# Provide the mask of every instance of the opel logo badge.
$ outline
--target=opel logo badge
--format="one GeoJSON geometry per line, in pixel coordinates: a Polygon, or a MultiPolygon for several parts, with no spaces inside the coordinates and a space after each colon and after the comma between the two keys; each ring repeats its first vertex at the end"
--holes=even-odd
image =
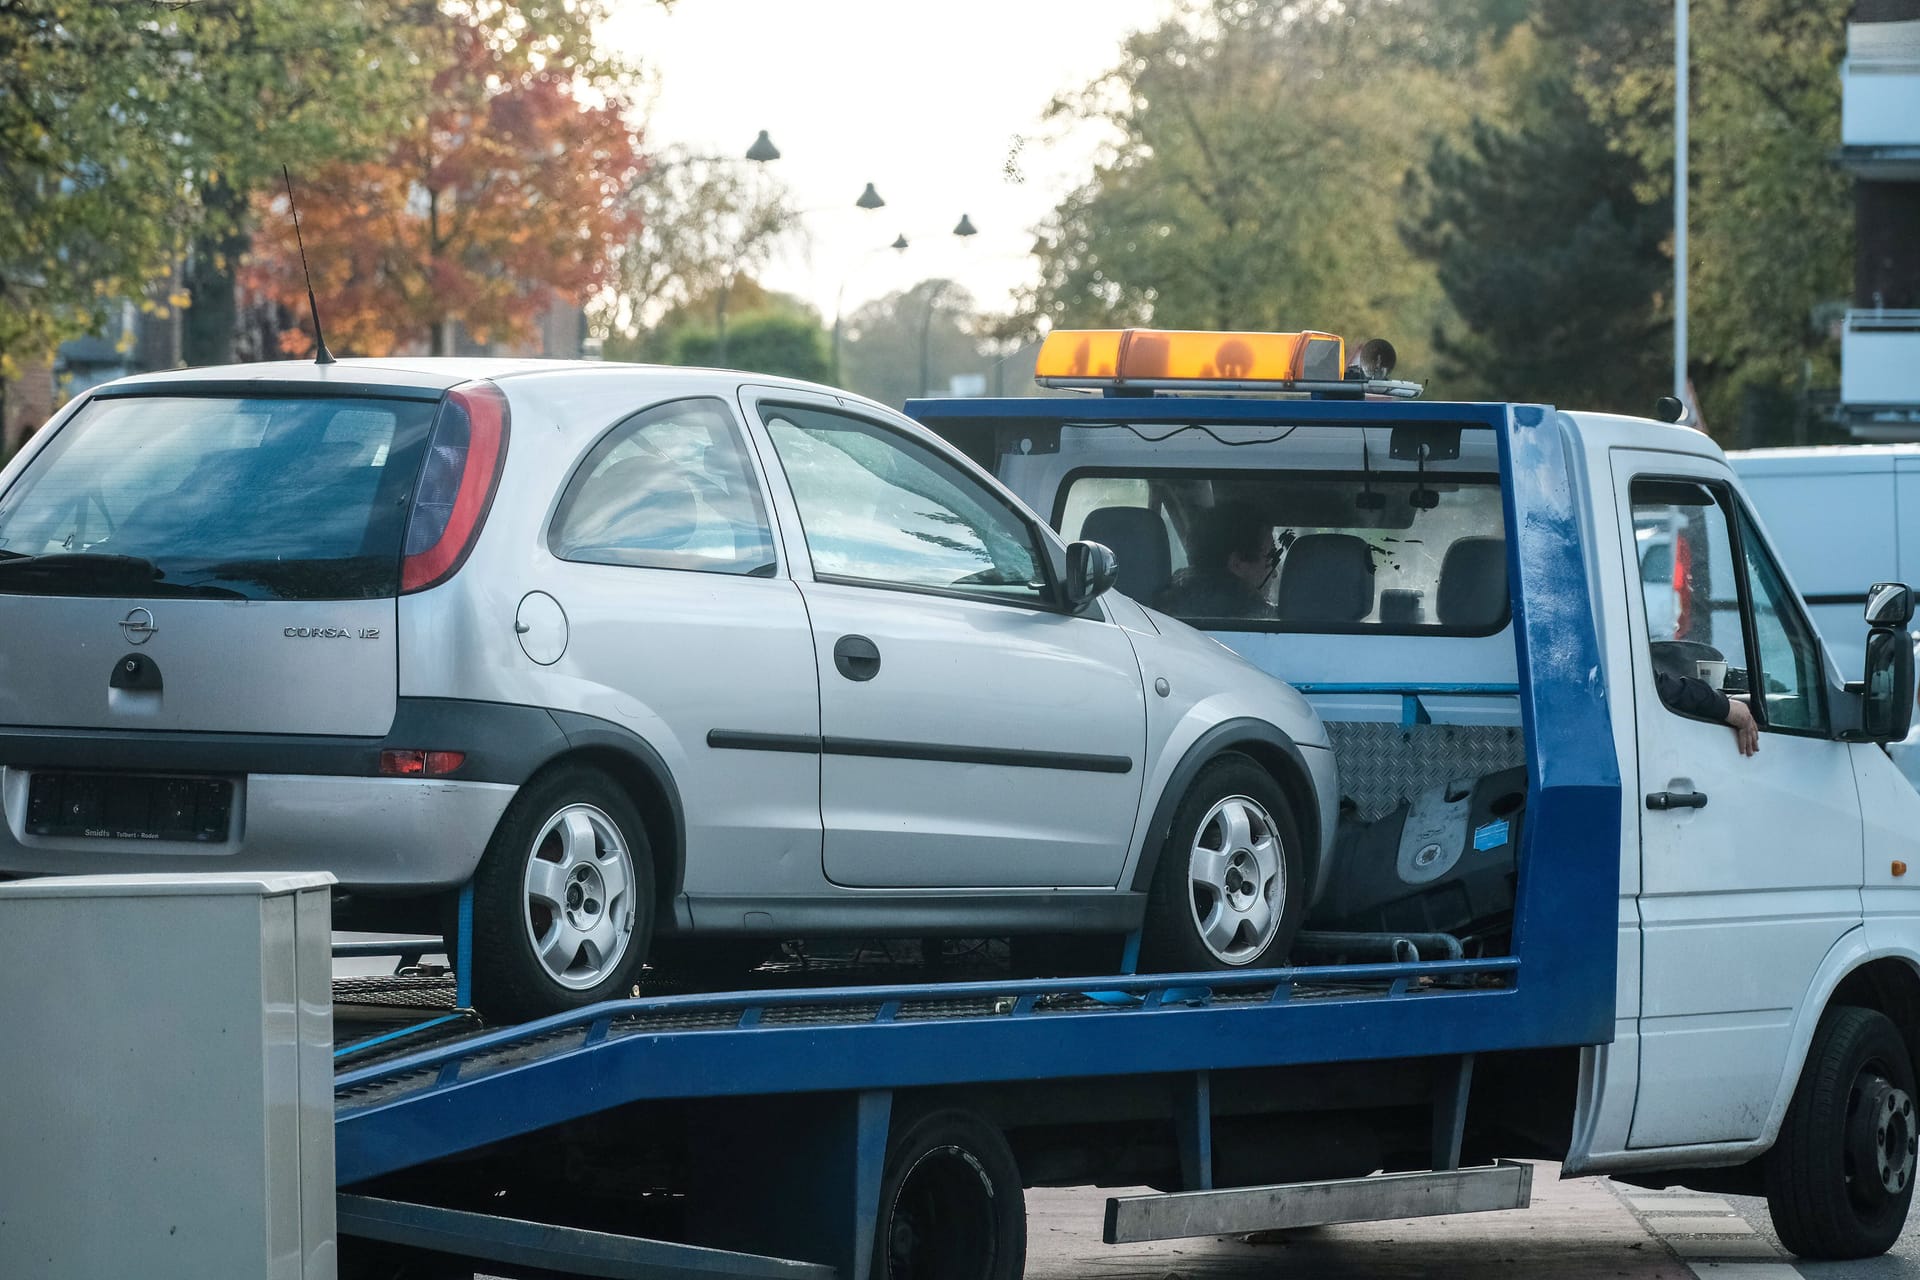
{"type": "Polygon", "coordinates": [[[143,607],[136,607],[119,624],[124,636],[128,642],[136,646],[146,643],[157,631],[151,611],[143,607]]]}

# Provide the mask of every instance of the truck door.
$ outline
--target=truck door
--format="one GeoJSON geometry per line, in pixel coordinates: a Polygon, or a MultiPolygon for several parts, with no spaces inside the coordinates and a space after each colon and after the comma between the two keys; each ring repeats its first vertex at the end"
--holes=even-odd
{"type": "Polygon", "coordinates": [[[1642,975],[1639,1090],[1628,1146],[1638,1148],[1758,1139],[1785,1065],[1793,1016],[1822,957],[1859,919],[1864,862],[1859,805],[1847,748],[1831,735],[1825,667],[1815,634],[1718,460],[1682,454],[1620,450],[1613,453],[1621,545],[1633,564],[1638,530],[1661,529],[1671,537],[1672,576],[1656,584],[1628,575],[1640,791],[1642,975]],[[1702,681],[1747,704],[1761,728],[1757,754],[1743,758],[1733,729],[1669,705],[1688,702],[1681,681],[1702,681]]]}

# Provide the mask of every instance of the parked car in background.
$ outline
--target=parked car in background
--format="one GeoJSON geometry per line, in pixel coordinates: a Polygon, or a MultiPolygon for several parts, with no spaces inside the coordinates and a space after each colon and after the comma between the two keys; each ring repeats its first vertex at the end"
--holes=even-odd
{"type": "Polygon", "coordinates": [[[993,479],[922,427],[881,406],[821,387],[723,372],[548,362],[425,360],[255,365],[133,377],[80,396],[0,476],[0,874],[318,868],[340,878],[342,925],[439,926],[461,885],[473,886],[476,1002],[509,1017],[624,995],[655,940],[1078,933],[1115,938],[1145,926],[1144,962],[1180,970],[1279,962],[1325,870],[1338,796],[1325,729],[1304,698],[1200,635],[1108,592],[1115,571],[1104,547],[1065,544],[993,479]]]}
{"type": "Polygon", "coordinates": [[[1735,452],[1727,454],[1809,608],[1816,625],[1843,673],[1858,671],[1862,659],[1861,584],[1872,581],[1920,579],[1920,444],[1776,449],[1735,452]]]}

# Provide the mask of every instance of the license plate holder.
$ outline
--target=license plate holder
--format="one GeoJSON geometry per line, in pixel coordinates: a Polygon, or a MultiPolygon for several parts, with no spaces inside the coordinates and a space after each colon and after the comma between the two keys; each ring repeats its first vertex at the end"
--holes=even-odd
{"type": "Polygon", "coordinates": [[[234,786],[231,780],[196,776],[141,775],[70,771],[35,771],[30,775],[25,833],[35,836],[213,844],[227,840],[232,818],[234,786]]]}

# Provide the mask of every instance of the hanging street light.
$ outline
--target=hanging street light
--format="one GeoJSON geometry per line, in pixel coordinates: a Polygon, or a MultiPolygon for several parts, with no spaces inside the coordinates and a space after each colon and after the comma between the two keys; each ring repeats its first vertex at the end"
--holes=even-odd
{"type": "Polygon", "coordinates": [[[768,130],[759,130],[756,140],[745,153],[745,159],[758,163],[766,163],[780,158],[780,152],[770,139],[768,130]]]}
{"type": "Polygon", "coordinates": [[[867,210],[872,210],[884,207],[885,203],[884,199],[878,194],[874,184],[869,182],[855,203],[857,207],[867,210]]]}
{"type": "Polygon", "coordinates": [[[977,230],[967,215],[963,213],[958,223],[954,228],[952,234],[959,237],[969,237],[977,234],[977,230]]]}

